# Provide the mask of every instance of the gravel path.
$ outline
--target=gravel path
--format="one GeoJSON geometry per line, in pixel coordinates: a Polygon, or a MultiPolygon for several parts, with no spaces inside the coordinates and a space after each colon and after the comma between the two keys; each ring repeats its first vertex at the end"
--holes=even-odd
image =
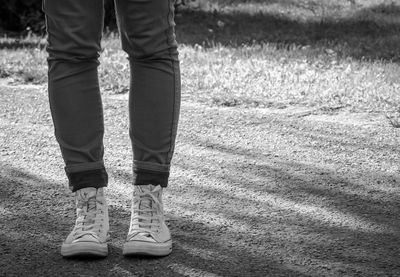
{"type": "Polygon", "coordinates": [[[324,114],[298,108],[280,110],[209,107],[184,99],[170,187],[165,192],[165,206],[174,241],[174,252],[169,256],[161,259],[123,258],[121,248],[128,229],[129,215],[131,153],[127,127],[127,95],[104,96],[106,126],[105,145],[106,164],[110,175],[108,194],[112,230],[109,257],[101,260],[65,260],[59,254],[60,244],[72,227],[74,219],[73,196],[68,190],[47,104],[47,95],[43,86],[10,86],[2,84],[0,90],[0,276],[292,276],[400,276],[400,227],[399,146],[400,130],[390,127],[383,116],[371,114],[324,114]]]}

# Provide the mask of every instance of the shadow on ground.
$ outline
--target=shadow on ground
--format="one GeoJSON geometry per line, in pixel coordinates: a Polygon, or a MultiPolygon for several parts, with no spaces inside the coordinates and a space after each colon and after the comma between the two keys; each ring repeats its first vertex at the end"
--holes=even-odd
{"type": "MultiPolygon", "coordinates": [[[[203,203],[198,209],[191,199],[186,203],[171,201],[175,205],[180,205],[180,209],[197,211],[209,214],[216,219],[221,216],[242,226],[212,225],[207,217],[202,222],[190,219],[173,212],[169,216],[169,224],[174,236],[174,251],[172,255],[159,259],[137,258],[123,258],[121,254],[122,243],[128,228],[129,211],[120,207],[112,206],[110,212],[112,235],[109,258],[99,260],[85,260],[63,259],[59,254],[60,243],[70,230],[74,217],[72,194],[58,184],[53,183],[27,172],[3,165],[1,170],[0,187],[1,218],[3,227],[0,233],[2,254],[0,270],[8,276],[17,276],[29,272],[31,276],[79,275],[92,276],[155,276],[161,273],[165,276],[266,276],[310,276],[309,267],[313,266],[321,269],[313,272],[324,275],[340,266],[346,276],[369,272],[373,275],[400,273],[398,261],[400,240],[398,234],[399,221],[397,216],[400,211],[398,196],[383,203],[356,195],[351,195],[335,189],[331,185],[355,186],[346,176],[337,177],[334,173],[301,165],[312,176],[308,181],[288,173],[288,169],[300,166],[282,162],[274,168],[269,166],[234,168],[234,164],[227,163],[229,170],[239,170],[245,174],[252,174],[268,180],[274,175],[283,188],[293,190],[289,196],[262,185],[250,182],[238,186],[238,181],[228,174],[214,177],[216,183],[222,181],[233,184],[246,191],[252,191],[261,196],[267,194],[272,198],[262,201],[258,198],[251,199],[213,187],[208,188],[194,183],[190,178],[181,180],[191,191],[180,196],[200,198],[203,203]],[[365,226],[354,227],[335,225],[335,213],[324,215],[325,209],[312,211],[312,204],[302,201],[308,196],[321,199],[339,211],[338,214],[350,214],[372,224],[371,230],[365,230],[365,226]],[[376,231],[379,226],[387,226],[398,233],[376,231]],[[212,205],[214,199],[222,199],[227,204],[217,207],[212,205]],[[324,192],[317,186],[322,183],[329,184],[324,192]],[[260,212],[252,215],[251,210],[260,212]],[[274,198],[277,206],[272,205],[274,198]]],[[[120,176],[122,182],[129,182],[132,176],[128,173],[120,176]]],[[[202,171],[199,160],[191,158],[190,162],[197,165],[196,170],[202,171]]],[[[368,176],[386,182],[389,176],[368,176]]],[[[243,152],[231,152],[235,155],[243,155],[243,152]]],[[[183,168],[180,164],[181,170],[193,170],[193,168],[183,168]]],[[[214,151],[225,151],[215,146],[214,151]]]]}
{"type": "Polygon", "coordinates": [[[223,276],[244,276],[243,272],[252,276],[262,276],[267,272],[271,272],[276,276],[303,275],[298,272],[282,265],[273,260],[255,255],[243,248],[227,247],[212,242],[207,234],[214,232],[203,224],[190,221],[177,217],[170,224],[174,234],[174,253],[168,257],[156,259],[142,258],[123,258],[121,254],[123,239],[128,228],[129,212],[115,206],[110,208],[111,227],[113,231],[109,257],[105,259],[86,260],[64,259],[59,255],[60,243],[68,233],[74,220],[73,199],[70,193],[63,188],[61,184],[55,184],[29,173],[2,165],[0,183],[1,222],[0,240],[2,255],[0,263],[0,272],[6,276],[21,276],[29,272],[29,276],[158,276],[202,276],[214,273],[223,276]],[[180,229],[173,225],[178,221],[180,229]]]}
{"type": "Polygon", "coordinates": [[[197,44],[207,47],[213,46],[217,44],[228,45],[235,47],[245,44],[263,43],[276,44],[276,48],[291,49],[295,44],[298,48],[304,46],[312,48],[335,49],[339,58],[351,57],[356,59],[400,61],[400,55],[398,48],[400,41],[400,20],[384,23],[379,21],[380,16],[389,15],[393,18],[400,16],[400,7],[389,5],[380,5],[362,10],[349,18],[338,20],[307,21],[293,20],[283,15],[278,16],[274,14],[263,13],[252,15],[244,12],[226,13],[195,11],[185,11],[177,19],[177,38],[180,43],[193,45],[197,44]]]}

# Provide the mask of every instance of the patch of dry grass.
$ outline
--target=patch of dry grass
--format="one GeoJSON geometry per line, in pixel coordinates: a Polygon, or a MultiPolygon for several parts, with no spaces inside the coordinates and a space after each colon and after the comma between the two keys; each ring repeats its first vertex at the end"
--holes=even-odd
{"type": "Polygon", "coordinates": [[[274,45],[259,45],[239,48],[232,48],[220,46],[206,49],[199,47],[182,46],[181,50],[183,83],[183,91],[187,98],[211,104],[230,106],[242,105],[248,107],[254,106],[261,107],[274,105],[287,106],[292,104],[333,108],[342,108],[347,107],[353,110],[371,110],[378,111],[391,109],[400,103],[399,89],[400,81],[392,79],[393,72],[399,72],[399,66],[394,64],[380,61],[370,62],[359,61],[352,59],[338,59],[335,51],[322,52],[317,55],[309,55],[310,51],[307,47],[298,47],[294,46],[286,50],[277,50],[274,45]]]}
{"type": "MultiPolygon", "coordinates": [[[[362,61],[350,58],[341,59],[333,49],[312,49],[311,47],[291,45],[286,48],[280,48],[273,44],[258,44],[249,46],[235,47],[217,45],[210,47],[180,45],[180,51],[184,100],[197,101],[211,105],[254,107],[301,105],[331,108],[349,108],[353,110],[386,111],[396,111],[400,102],[400,82],[397,77],[400,70],[399,64],[386,61],[362,61]]],[[[23,48],[16,51],[2,49],[0,74],[4,77],[13,77],[17,81],[40,83],[46,82],[46,52],[42,49],[23,48]]],[[[119,47],[118,37],[110,37],[105,40],[99,72],[101,85],[105,93],[127,93],[129,84],[129,69],[126,55],[119,47]]]]}
{"type": "MultiPolygon", "coordinates": [[[[396,76],[400,70],[400,65],[393,62],[381,60],[372,61],[355,59],[350,57],[343,57],[333,50],[308,46],[290,45],[282,49],[275,44],[259,44],[237,47],[223,46],[219,44],[211,47],[203,47],[199,45],[180,45],[180,52],[183,87],[183,98],[188,101],[197,101],[210,105],[254,107],[259,107],[299,105],[312,106],[325,109],[333,109],[344,108],[356,111],[380,111],[395,112],[400,102],[399,88],[400,82],[396,76]]],[[[126,56],[119,48],[118,37],[113,37],[106,41],[100,69],[101,80],[105,87],[116,88],[109,91],[115,93],[120,93],[128,90],[129,79],[126,56]]]]}

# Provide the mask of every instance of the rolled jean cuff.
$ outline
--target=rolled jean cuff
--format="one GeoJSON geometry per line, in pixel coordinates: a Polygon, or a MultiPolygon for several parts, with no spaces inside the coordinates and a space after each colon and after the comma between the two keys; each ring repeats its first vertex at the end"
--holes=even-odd
{"type": "Polygon", "coordinates": [[[133,185],[146,185],[151,184],[156,185],[160,185],[163,187],[167,187],[168,183],[170,165],[166,165],[154,163],[139,161],[135,160],[133,163],[133,185]]]}
{"type": "Polygon", "coordinates": [[[66,173],[69,180],[69,185],[73,193],[74,191],[88,187],[92,187],[97,188],[106,187],[108,183],[108,175],[104,167],[101,168],[77,171],[74,170],[70,171],[70,168],[65,168],[66,173]]]}
{"type": "Polygon", "coordinates": [[[133,184],[136,185],[149,185],[147,184],[159,185],[162,187],[167,187],[168,183],[169,176],[169,172],[160,172],[142,169],[135,169],[133,172],[133,184]]]}

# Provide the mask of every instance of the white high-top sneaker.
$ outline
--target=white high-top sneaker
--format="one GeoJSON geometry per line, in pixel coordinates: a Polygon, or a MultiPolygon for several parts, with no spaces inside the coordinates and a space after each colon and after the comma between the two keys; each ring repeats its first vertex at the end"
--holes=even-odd
{"type": "Polygon", "coordinates": [[[170,232],[165,222],[162,199],[162,187],[159,185],[140,185],[134,187],[132,202],[130,230],[123,248],[123,255],[137,255],[160,256],[165,256],[171,253],[172,249],[172,242],[170,232]]]}
{"type": "Polygon", "coordinates": [[[63,243],[61,249],[61,255],[65,257],[78,256],[95,256],[104,257],[108,255],[108,247],[107,245],[109,226],[108,208],[104,194],[103,188],[97,188],[90,187],[77,190],[75,196],[77,217],[74,229],[69,235],[63,243]]]}

